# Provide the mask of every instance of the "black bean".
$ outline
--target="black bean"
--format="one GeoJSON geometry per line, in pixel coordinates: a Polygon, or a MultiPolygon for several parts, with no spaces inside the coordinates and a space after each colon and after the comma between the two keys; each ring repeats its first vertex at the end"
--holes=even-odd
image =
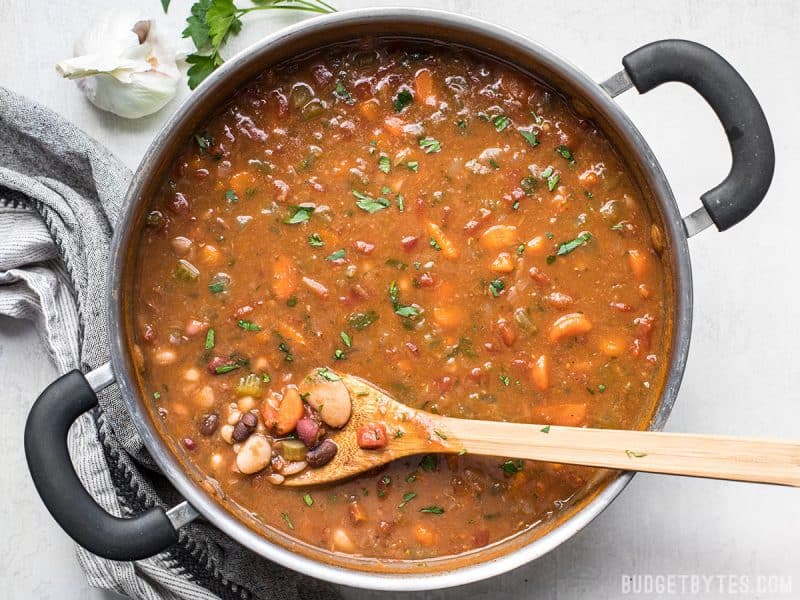
{"type": "Polygon", "coordinates": [[[235,426],[232,435],[233,442],[241,442],[247,439],[252,434],[256,427],[257,423],[257,418],[253,413],[249,412],[243,415],[235,426]]]}
{"type": "Polygon", "coordinates": [[[209,436],[213,434],[217,429],[220,422],[219,415],[215,413],[204,415],[201,419],[199,426],[199,431],[202,435],[209,436]]]}
{"type": "Polygon", "coordinates": [[[306,461],[310,467],[317,468],[321,467],[329,463],[334,458],[338,451],[338,447],[334,442],[329,439],[325,439],[318,445],[307,453],[306,457],[306,461]]]}

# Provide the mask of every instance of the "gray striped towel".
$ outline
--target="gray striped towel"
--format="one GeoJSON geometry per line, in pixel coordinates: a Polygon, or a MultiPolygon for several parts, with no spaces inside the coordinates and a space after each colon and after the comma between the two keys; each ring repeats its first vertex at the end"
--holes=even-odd
{"type": "MultiPolygon", "coordinates": [[[[105,285],[110,240],[131,173],[101,146],[55,113],[0,87],[0,314],[34,321],[60,373],[78,368],[86,372],[108,361],[105,285]]],[[[323,599],[340,597],[333,587],[279,566],[253,554],[211,526],[197,522],[181,529],[179,542],[157,557],[130,563],[107,561],[77,547],[79,561],[91,585],[141,599],[204,599],[217,598],[323,599]]],[[[126,412],[118,387],[114,386],[101,393],[100,408],[81,417],[70,432],[69,445],[76,469],[86,488],[107,511],[119,516],[132,515],[154,505],[172,506],[180,500],[168,481],[157,472],[126,412]]]]}

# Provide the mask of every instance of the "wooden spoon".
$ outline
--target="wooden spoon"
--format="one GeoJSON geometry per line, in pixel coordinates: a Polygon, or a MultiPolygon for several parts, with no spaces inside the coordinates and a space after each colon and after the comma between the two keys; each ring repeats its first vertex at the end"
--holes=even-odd
{"type": "Polygon", "coordinates": [[[335,374],[331,369],[324,369],[334,377],[339,377],[348,390],[352,404],[352,414],[346,425],[328,436],[338,445],[338,453],[331,462],[320,468],[307,470],[296,476],[286,478],[284,486],[304,486],[324,484],[361,474],[389,462],[413,455],[429,453],[472,454],[572,464],[635,471],[800,486],[800,443],[719,436],[605,429],[597,429],[461,419],[440,416],[405,406],[369,382],[351,375],[335,374]],[[358,447],[356,433],[359,426],[383,423],[387,428],[388,445],[383,449],[366,450],[358,447]]]}

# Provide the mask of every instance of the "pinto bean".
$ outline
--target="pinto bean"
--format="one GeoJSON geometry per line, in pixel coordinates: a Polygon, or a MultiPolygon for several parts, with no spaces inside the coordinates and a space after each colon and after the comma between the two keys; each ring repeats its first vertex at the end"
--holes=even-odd
{"type": "Polygon", "coordinates": [[[338,447],[335,442],[329,439],[325,439],[318,445],[307,453],[306,457],[306,461],[311,468],[319,468],[326,465],[335,457],[338,452],[338,447]]]}

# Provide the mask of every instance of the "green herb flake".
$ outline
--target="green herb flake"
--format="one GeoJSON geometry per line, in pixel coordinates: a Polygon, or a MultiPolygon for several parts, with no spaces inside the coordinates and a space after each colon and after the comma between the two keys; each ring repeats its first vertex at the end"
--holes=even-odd
{"type": "Polygon", "coordinates": [[[312,496],[307,493],[303,495],[303,502],[304,502],[306,506],[310,507],[312,506],[314,502],[312,496]]]}
{"type": "Polygon", "coordinates": [[[351,336],[349,336],[346,332],[342,331],[341,333],[340,331],[340,337],[342,341],[347,348],[351,348],[352,346],[352,341],[351,336]]]}
{"type": "Polygon", "coordinates": [[[520,244],[517,248],[516,252],[518,256],[521,256],[524,252],[526,247],[525,244],[520,244]]]}
{"type": "Polygon", "coordinates": [[[391,161],[389,157],[385,155],[379,157],[378,166],[379,170],[386,174],[389,174],[391,170],[391,161]]]}
{"type": "Polygon", "coordinates": [[[416,473],[410,473],[405,479],[406,483],[412,483],[416,481],[417,477],[416,473]]]}
{"type": "Polygon", "coordinates": [[[322,367],[317,369],[317,374],[324,379],[330,382],[340,381],[341,377],[337,374],[326,367],[322,367]]]}
{"type": "Polygon", "coordinates": [[[207,350],[212,350],[215,346],[215,332],[214,328],[209,328],[206,335],[205,343],[204,348],[207,350]]]}
{"type": "Polygon", "coordinates": [[[489,289],[493,297],[498,298],[501,294],[504,289],[505,289],[505,285],[503,281],[499,279],[495,279],[489,283],[489,289]]]}
{"type": "Polygon", "coordinates": [[[313,233],[308,236],[308,242],[310,246],[315,247],[324,247],[324,242],[317,233],[313,233]]]}
{"type": "Polygon", "coordinates": [[[292,296],[286,300],[286,305],[291,308],[295,307],[298,303],[298,299],[296,296],[292,296]]]}
{"type": "Polygon", "coordinates": [[[334,351],[334,355],[333,355],[335,360],[343,360],[346,358],[346,354],[341,349],[337,349],[334,351]]]}
{"type": "Polygon", "coordinates": [[[284,219],[284,224],[300,224],[309,221],[314,211],[314,207],[308,206],[290,206],[291,214],[284,219]]]}
{"type": "Polygon", "coordinates": [[[334,95],[341,100],[349,104],[355,104],[355,100],[342,81],[338,80],[335,87],[334,91],[334,95]]]}
{"type": "Polygon", "coordinates": [[[624,228],[624,222],[618,222],[610,227],[611,230],[616,231],[622,231],[624,228]]]}
{"type": "Polygon", "coordinates": [[[446,511],[442,507],[433,505],[427,506],[419,509],[419,512],[424,513],[440,515],[446,511]]]}
{"type": "Polygon", "coordinates": [[[402,438],[405,433],[402,429],[396,429],[393,436],[394,439],[398,439],[402,438]]]}
{"type": "Polygon", "coordinates": [[[537,132],[533,130],[530,131],[518,130],[521,136],[528,142],[531,147],[535,147],[540,143],[537,136],[537,132]]]}
{"type": "Polygon", "coordinates": [[[225,291],[226,287],[223,282],[215,282],[208,285],[208,289],[214,294],[221,293],[225,291]]]}
{"type": "Polygon", "coordinates": [[[262,376],[262,382],[265,383],[270,383],[271,381],[271,376],[267,373],[263,373],[262,376]]]}
{"type": "Polygon", "coordinates": [[[290,530],[294,530],[294,526],[288,513],[282,511],[281,516],[287,526],[290,530]]]}
{"type": "Polygon", "coordinates": [[[235,203],[239,201],[239,199],[236,193],[233,189],[228,189],[225,193],[225,198],[231,202],[235,203]]]}
{"type": "Polygon", "coordinates": [[[419,140],[419,146],[424,150],[426,154],[437,153],[441,151],[441,143],[437,140],[431,137],[425,137],[419,140]]]}
{"type": "Polygon", "coordinates": [[[509,386],[510,384],[510,378],[506,375],[502,375],[502,373],[499,377],[499,378],[501,382],[504,386],[509,386]]]}
{"type": "Polygon", "coordinates": [[[550,432],[551,426],[549,425],[545,425],[547,426],[542,427],[540,431],[543,433],[547,434],[550,432]]]}
{"type": "Polygon", "coordinates": [[[406,89],[401,89],[395,97],[393,102],[395,111],[399,113],[413,102],[413,96],[410,90],[406,89]]]}
{"type": "Polygon", "coordinates": [[[334,252],[325,258],[325,260],[330,261],[336,261],[341,260],[345,258],[345,249],[342,248],[334,252]]]}
{"type": "Polygon", "coordinates": [[[222,365],[215,368],[215,374],[225,374],[233,371],[241,367],[234,362],[222,365]]]}
{"type": "Polygon", "coordinates": [[[379,319],[379,315],[375,311],[369,310],[371,311],[353,313],[349,315],[347,319],[349,327],[356,330],[363,330],[379,319]]]}
{"type": "Polygon", "coordinates": [[[436,242],[435,238],[431,237],[429,240],[429,244],[433,249],[437,251],[441,251],[441,247],[437,241],[436,242]]]}
{"type": "Polygon", "coordinates": [[[396,281],[392,281],[389,286],[388,291],[389,297],[395,313],[403,318],[413,319],[420,315],[420,310],[416,307],[412,305],[402,305],[399,300],[399,294],[396,281]]]}
{"type": "Polygon", "coordinates": [[[488,162],[489,162],[489,164],[493,169],[497,170],[500,168],[500,164],[493,158],[490,158],[488,162]]]}
{"type": "Polygon", "coordinates": [[[597,389],[599,393],[603,393],[605,392],[607,388],[605,384],[599,384],[597,389]]]}
{"type": "Polygon", "coordinates": [[[157,401],[160,400],[161,396],[161,393],[157,391],[152,393],[152,398],[157,401]]]}
{"type": "Polygon", "coordinates": [[[418,161],[408,161],[405,166],[410,170],[413,172],[418,172],[419,168],[419,164],[418,161]]]}
{"type": "Polygon", "coordinates": [[[497,132],[501,132],[507,128],[510,123],[510,119],[505,115],[498,115],[492,118],[492,122],[497,132]]]}
{"type": "Polygon", "coordinates": [[[515,474],[523,470],[524,466],[524,460],[507,460],[502,465],[502,469],[505,473],[510,475],[515,474]]]}
{"type": "Polygon", "coordinates": [[[438,463],[437,457],[431,454],[427,454],[423,456],[420,462],[420,466],[424,471],[428,472],[432,472],[436,470],[438,463]]]}
{"type": "Polygon", "coordinates": [[[591,240],[592,236],[591,232],[585,232],[572,240],[560,244],[556,256],[563,256],[568,254],[591,240]]]}
{"type": "Polygon", "coordinates": [[[571,164],[575,164],[575,160],[574,156],[570,150],[564,145],[560,145],[554,149],[557,153],[571,164]]]}
{"type": "Polygon", "coordinates": [[[636,451],[630,450],[625,450],[626,453],[629,458],[642,458],[647,456],[647,453],[643,452],[636,451]]]}
{"type": "Polygon", "coordinates": [[[448,439],[446,435],[437,430],[434,430],[434,432],[437,436],[443,440],[447,440],[448,439]]]}
{"type": "Polygon", "coordinates": [[[408,492],[403,495],[403,499],[402,502],[397,507],[401,509],[405,507],[407,503],[414,499],[417,495],[416,493],[412,492],[408,492]]]}
{"type": "Polygon", "coordinates": [[[242,319],[237,322],[238,327],[246,331],[256,332],[261,330],[260,326],[247,320],[242,319]]]}
{"type": "Polygon", "coordinates": [[[359,192],[356,190],[352,190],[352,194],[356,197],[357,201],[356,203],[359,208],[371,214],[378,212],[387,208],[391,205],[390,201],[384,198],[374,198],[370,195],[359,192]]]}

